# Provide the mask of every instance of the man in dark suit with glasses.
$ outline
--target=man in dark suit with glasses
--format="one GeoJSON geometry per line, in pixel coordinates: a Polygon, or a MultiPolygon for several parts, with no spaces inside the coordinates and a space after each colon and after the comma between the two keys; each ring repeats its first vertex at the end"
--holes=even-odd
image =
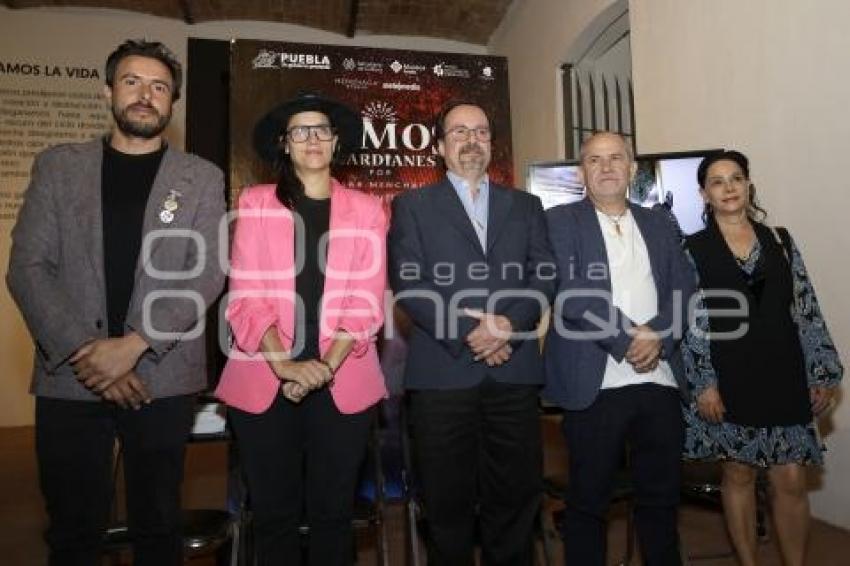
{"type": "Polygon", "coordinates": [[[424,507],[429,526],[428,562],[443,565],[473,565],[476,521],[480,521],[481,556],[484,564],[533,564],[532,532],[541,492],[541,446],[538,416],[538,390],[544,378],[535,330],[554,293],[555,273],[541,203],[536,196],[491,182],[487,174],[491,153],[491,126],[485,111],[476,103],[454,102],[443,108],[436,121],[438,148],[448,175],[439,183],[396,196],[389,239],[390,275],[397,302],[413,321],[404,383],[410,394],[411,421],[424,507]]]}

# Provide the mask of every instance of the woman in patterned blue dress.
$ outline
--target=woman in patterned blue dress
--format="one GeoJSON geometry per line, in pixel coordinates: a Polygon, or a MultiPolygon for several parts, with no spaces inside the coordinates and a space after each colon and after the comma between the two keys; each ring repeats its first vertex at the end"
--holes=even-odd
{"type": "Polygon", "coordinates": [[[758,468],[765,468],[772,487],[772,507],[781,552],[786,566],[802,566],[810,518],[804,465],[823,463],[822,447],[813,418],[828,407],[844,371],[828,332],[799,251],[786,231],[770,229],[759,221],[766,215],[755,201],[747,157],[737,151],[726,151],[708,157],[700,164],[697,175],[706,208],[706,229],[687,238],[686,244],[700,279],[702,309],[684,342],[683,354],[693,400],[684,412],[687,426],[685,457],[691,459],[722,459],[722,498],[727,527],[742,566],[753,566],[757,563],[755,481],[758,468]]]}

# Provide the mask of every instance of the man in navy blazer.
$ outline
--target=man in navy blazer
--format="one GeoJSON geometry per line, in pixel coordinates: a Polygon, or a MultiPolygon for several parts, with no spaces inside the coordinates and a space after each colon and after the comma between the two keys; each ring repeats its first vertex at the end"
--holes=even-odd
{"type": "Polygon", "coordinates": [[[636,493],[635,520],[645,565],[680,564],[676,526],[683,431],[679,392],[687,391],[678,346],[687,320],[686,311],[696,281],[674,228],[664,212],[645,209],[627,202],[626,190],[636,168],[629,145],[617,134],[602,132],[590,137],[582,147],[580,173],[586,188],[585,200],[552,208],[546,213],[550,240],[554,250],[560,278],[545,350],[547,381],[543,392],[546,399],[566,409],[563,424],[569,456],[569,476],[564,527],[566,563],[592,566],[605,564],[606,515],[616,473],[626,455],[636,493]]]}
{"type": "Polygon", "coordinates": [[[388,244],[391,282],[399,305],[413,321],[405,373],[423,502],[429,525],[428,563],[452,566],[474,564],[475,523],[479,517],[482,555],[485,564],[532,564],[532,529],[540,500],[541,453],[537,395],[544,378],[535,329],[554,292],[555,272],[541,202],[530,194],[490,182],[486,173],[490,158],[491,125],[484,111],[474,103],[447,104],[437,119],[438,150],[447,167],[447,180],[395,197],[388,244]]]}

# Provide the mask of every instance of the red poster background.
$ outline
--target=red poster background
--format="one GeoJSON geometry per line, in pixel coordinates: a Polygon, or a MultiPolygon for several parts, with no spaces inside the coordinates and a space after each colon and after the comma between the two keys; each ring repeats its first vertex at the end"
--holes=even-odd
{"type": "Polygon", "coordinates": [[[444,103],[453,99],[471,100],[481,105],[490,116],[493,133],[493,153],[489,173],[494,181],[509,185],[513,183],[508,75],[506,59],[502,57],[244,40],[232,43],[230,116],[231,142],[231,187],[236,190],[247,185],[275,180],[274,172],[257,157],[251,145],[252,130],[259,118],[275,105],[305,90],[317,91],[340,100],[359,112],[364,121],[364,134],[360,151],[335,168],[335,176],[348,186],[388,196],[397,192],[431,183],[443,177],[432,132],[434,117],[444,103]]]}

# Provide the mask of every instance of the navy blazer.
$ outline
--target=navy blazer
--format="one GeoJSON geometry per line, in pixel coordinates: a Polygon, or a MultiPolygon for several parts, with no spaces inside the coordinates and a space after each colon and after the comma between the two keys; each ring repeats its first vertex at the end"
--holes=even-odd
{"type": "Polygon", "coordinates": [[[545,218],[539,198],[522,191],[490,183],[486,254],[458,195],[448,180],[395,196],[388,242],[390,280],[398,303],[413,321],[405,373],[405,386],[410,389],[452,389],[472,387],[489,375],[497,381],[524,384],[543,383],[543,366],[536,339],[514,340],[511,360],[500,366],[491,368],[477,361],[463,339],[479,322],[461,312],[466,307],[504,315],[512,322],[513,329],[534,336],[537,325],[554,292],[556,276],[553,259],[546,232],[545,218]]]}
{"type": "MultiPolygon", "coordinates": [[[[635,324],[611,303],[610,271],[602,231],[592,202],[586,198],[576,203],[554,207],[546,212],[549,236],[555,253],[559,273],[558,290],[553,309],[553,318],[545,345],[546,384],[543,395],[546,399],[569,410],[581,410],[591,405],[599,392],[609,353],[618,362],[622,360],[632,339],[625,329],[635,324]]],[[[646,324],[662,336],[663,351],[662,356],[670,365],[682,394],[686,395],[687,389],[679,344],[687,323],[687,308],[695,289],[695,273],[682,248],[674,226],[664,212],[629,204],[630,210],[647,247],[658,298],[658,314],[646,324]]]]}

